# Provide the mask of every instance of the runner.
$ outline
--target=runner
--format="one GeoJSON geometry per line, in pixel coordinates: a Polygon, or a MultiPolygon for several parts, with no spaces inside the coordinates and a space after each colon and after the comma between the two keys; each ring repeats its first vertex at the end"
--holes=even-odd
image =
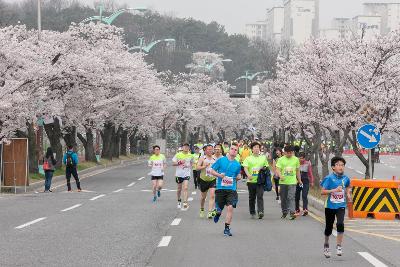
{"type": "Polygon", "coordinates": [[[214,147],[214,156],[215,160],[217,160],[225,155],[223,152],[223,149],[221,144],[216,144],[214,147]]]}
{"type": "Polygon", "coordinates": [[[209,201],[207,218],[210,219],[215,215],[215,193],[216,179],[211,173],[211,167],[215,160],[213,156],[213,147],[210,145],[206,145],[205,150],[205,156],[201,157],[198,162],[197,166],[197,170],[201,172],[200,174],[199,185],[201,193],[201,198],[200,217],[203,218],[204,216],[204,206],[208,191],[209,193],[209,201]]]}
{"type": "Polygon", "coordinates": [[[224,236],[232,236],[230,229],[230,225],[232,220],[233,213],[233,209],[236,205],[238,200],[237,187],[237,180],[240,180],[240,163],[234,159],[238,152],[238,144],[232,144],[229,151],[228,155],[219,159],[212,165],[212,169],[213,169],[211,174],[217,177],[216,186],[216,208],[217,212],[214,218],[214,222],[217,223],[225,206],[227,206],[227,212],[225,222],[224,236]]]}
{"type": "Polygon", "coordinates": [[[195,145],[194,148],[195,151],[194,152],[192,155],[193,157],[193,177],[195,188],[196,190],[198,187],[198,182],[200,174],[200,171],[197,170],[197,164],[200,157],[201,156],[200,149],[199,147],[195,145]]]}
{"type": "Polygon", "coordinates": [[[257,206],[258,218],[261,219],[264,217],[264,202],[263,198],[264,190],[264,184],[258,184],[258,175],[259,171],[263,168],[269,167],[267,159],[264,155],[260,155],[260,150],[261,144],[258,142],[254,142],[249,146],[252,150],[252,155],[251,155],[245,159],[242,165],[246,174],[248,178],[247,184],[249,193],[249,211],[252,219],[254,219],[256,215],[255,208],[256,200],[257,198],[257,206]]]}
{"type": "Polygon", "coordinates": [[[164,155],[160,153],[160,146],[157,145],[153,146],[153,155],[149,157],[148,166],[152,168],[151,172],[150,173],[152,182],[153,198],[153,202],[156,202],[157,198],[161,196],[161,190],[163,185],[163,181],[164,173],[166,166],[166,159],[164,155]]]}
{"type": "Polygon", "coordinates": [[[241,175],[242,173],[242,178],[243,180],[247,178],[246,174],[244,170],[243,163],[247,157],[249,157],[251,154],[251,149],[249,148],[247,142],[243,143],[243,146],[240,153],[240,162],[242,166],[241,175]]]}
{"type": "Polygon", "coordinates": [[[187,210],[189,206],[187,202],[188,198],[188,185],[190,178],[191,172],[191,168],[193,164],[193,156],[189,153],[190,147],[188,143],[184,143],[182,147],[182,152],[178,152],[173,158],[173,166],[176,166],[176,182],[178,185],[177,191],[178,205],[177,204],[178,209],[187,210]],[[181,193],[183,189],[183,206],[181,199],[181,193]]]}
{"type": "Polygon", "coordinates": [[[302,182],[302,186],[298,185],[297,184],[296,191],[295,201],[296,211],[296,216],[300,215],[300,195],[301,193],[303,204],[303,209],[302,216],[307,216],[308,214],[308,194],[310,186],[314,184],[314,177],[313,175],[311,162],[305,159],[305,155],[304,151],[299,153],[300,161],[300,174],[302,182]]]}
{"type": "Polygon", "coordinates": [[[223,141],[223,152],[224,154],[228,154],[229,152],[229,143],[225,141],[224,143],[223,141]]]}
{"type": "Polygon", "coordinates": [[[328,195],[325,204],[325,217],[326,225],[324,235],[325,235],[324,254],[326,258],[330,258],[331,254],[329,248],[329,238],[332,233],[333,226],[336,215],[337,239],[336,254],[341,257],[343,253],[342,245],[344,230],[344,220],[346,204],[346,196],[348,201],[351,202],[350,180],[344,173],[346,162],[342,157],[333,157],[331,160],[331,165],[333,173],[324,178],[321,183],[321,195],[328,195]]]}
{"type": "Polygon", "coordinates": [[[280,147],[276,147],[275,150],[275,152],[273,156],[274,158],[272,163],[273,165],[273,173],[274,173],[273,177],[275,189],[276,196],[276,200],[279,201],[280,201],[279,192],[279,176],[278,172],[276,168],[276,163],[278,160],[282,155],[282,150],[280,147]]]}
{"type": "Polygon", "coordinates": [[[282,219],[286,218],[290,211],[290,219],[293,220],[296,218],[295,213],[295,195],[297,182],[301,186],[302,184],[299,167],[300,167],[300,163],[298,158],[294,156],[294,149],[291,145],[284,147],[285,155],[278,159],[276,166],[277,172],[279,176],[280,180],[280,193],[282,213],[282,219]]]}
{"type": "Polygon", "coordinates": [[[197,144],[193,145],[196,147],[197,146],[200,150],[200,154],[203,155],[204,155],[203,145],[204,147],[202,140],[199,139],[197,144]]]}

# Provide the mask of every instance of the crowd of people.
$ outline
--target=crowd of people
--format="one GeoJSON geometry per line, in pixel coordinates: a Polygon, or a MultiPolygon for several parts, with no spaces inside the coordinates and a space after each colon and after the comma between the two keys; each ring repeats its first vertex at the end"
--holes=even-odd
{"type": "MultiPolygon", "coordinates": [[[[308,194],[310,186],[314,184],[314,177],[311,164],[304,152],[300,151],[299,147],[288,144],[281,145],[275,144],[264,144],[258,141],[248,142],[242,140],[238,142],[225,142],[221,144],[204,144],[200,141],[192,146],[184,142],[172,159],[172,165],[175,169],[175,178],[177,185],[177,208],[185,211],[189,208],[188,199],[188,191],[189,181],[193,179],[195,189],[201,192],[200,200],[199,217],[211,219],[216,223],[220,220],[223,210],[226,209],[224,233],[225,236],[232,236],[231,227],[234,209],[238,203],[237,182],[241,180],[247,185],[249,214],[252,219],[264,219],[264,193],[266,189],[266,184],[273,181],[276,199],[281,205],[282,219],[294,220],[299,216],[305,216],[309,215],[308,204],[308,194]],[[300,199],[302,199],[302,211],[300,207],[300,199]]],[[[329,247],[329,237],[332,233],[335,217],[337,222],[337,234],[336,254],[341,257],[344,226],[344,217],[346,205],[346,201],[351,201],[350,180],[344,173],[345,160],[340,157],[333,157],[331,161],[332,173],[321,181],[321,194],[328,196],[325,205],[326,229],[325,227],[324,255],[328,258],[332,256],[329,247]]],[[[153,202],[157,202],[163,185],[163,181],[167,164],[165,156],[161,154],[159,145],[154,145],[153,153],[148,162],[151,172],[153,191],[153,202]]]]}

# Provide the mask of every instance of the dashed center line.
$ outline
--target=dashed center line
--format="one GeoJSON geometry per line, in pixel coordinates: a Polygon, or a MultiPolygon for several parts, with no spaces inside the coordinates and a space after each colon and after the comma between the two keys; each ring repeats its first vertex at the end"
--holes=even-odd
{"type": "Polygon", "coordinates": [[[176,218],[172,221],[171,226],[175,226],[179,225],[182,219],[180,218],[176,218]]]}
{"type": "Polygon", "coordinates": [[[192,195],[196,195],[197,193],[198,192],[194,191],[193,190],[192,195]]]}
{"type": "Polygon", "coordinates": [[[90,200],[94,201],[92,200],[96,200],[105,196],[105,194],[100,194],[102,195],[99,195],[90,199],[90,200]]]}
{"type": "Polygon", "coordinates": [[[355,170],[356,172],[360,174],[364,174],[364,173],[358,170],[355,170]]]}
{"type": "Polygon", "coordinates": [[[17,229],[21,229],[36,223],[46,219],[48,217],[41,217],[43,218],[39,218],[35,220],[29,222],[16,227],[14,228],[17,229]]]}
{"type": "Polygon", "coordinates": [[[135,185],[136,182],[133,182],[126,187],[133,187],[131,186],[135,185]]]}
{"type": "Polygon", "coordinates": [[[172,236],[163,236],[161,240],[158,245],[158,247],[164,247],[168,246],[171,240],[172,236]]]}
{"type": "Polygon", "coordinates": [[[142,180],[146,177],[141,177],[137,179],[140,181],[142,180]]]}
{"type": "Polygon", "coordinates": [[[112,192],[117,193],[123,191],[125,189],[119,189],[112,192]]]}
{"type": "Polygon", "coordinates": [[[189,203],[191,201],[193,201],[193,199],[194,198],[190,197],[188,199],[189,203]]]}
{"type": "Polygon", "coordinates": [[[358,252],[358,254],[359,254],[370,263],[374,266],[377,267],[387,267],[387,265],[386,265],[370,254],[371,253],[365,252],[358,252]]]}
{"type": "Polygon", "coordinates": [[[61,210],[61,212],[63,212],[68,211],[79,207],[83,204],[78,204],[73,206],[72,206],[68,208],[61,210]]]}

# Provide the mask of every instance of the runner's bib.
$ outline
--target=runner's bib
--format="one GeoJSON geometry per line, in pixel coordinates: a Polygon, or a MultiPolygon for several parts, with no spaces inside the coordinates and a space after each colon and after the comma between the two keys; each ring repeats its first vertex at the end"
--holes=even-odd
{"type": "Polygon", "coordinates": [[[233,185],[233,177],[229,177],[225,176],[226,177],[222,178],[221,182],[221,186],[224,187],[232,187],[233,185]]]}
{"type": "Polygon", "coordinates": [[[258,177],[258,175],[260,171],[261,168],[257,167],[253,168],[252,169],[252,176],[254,177],[258,177]]]}
{"type": "Polygon", "coordinates": [[[342,192],[332,192],[330,195],[330,202],[333,203],[344,203],[345,201],[344,194],[344,190],[340,191],[342,192]]]}

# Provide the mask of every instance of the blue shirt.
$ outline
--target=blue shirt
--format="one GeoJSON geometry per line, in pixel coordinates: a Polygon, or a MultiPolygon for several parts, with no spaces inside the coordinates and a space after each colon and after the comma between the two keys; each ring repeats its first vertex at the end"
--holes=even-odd
{"type": "Polygon", "coordinates": [[[78,161],[78,157],[77,153],[74,152],[70,150],[68,151],[64,154],[63,161],[65,166],[66,164],[67,158],[67,154],[71,154],[72,160],[74,164],[75,167],[77,165],[79,160],[78,161]]]}
{"type": "Polygon", "coordinates": [[[325,189],[330,190],[335,189],[339,186],[343,186],[343,191],[341,192],[333,192],[329,194],[327,199],[325,203],[325,208],[333,209],[346,208],[346,197],[345,188],[349,187],[350,185],[350,178],[345,175],[340,176],[335,173],[332,173],[324,178],[321,182],[320,185],[325,189]]]}
{"type": "Polygon", "coordinates": [[[212,165],[212,169],[221,174],[224,173],[225,177],[223,178],[217,177],[216,182],[216,189],[219,190],[221,189],[228,190],[236,191],[237,187],[236,180],[237,176],[240,174],[241,168],[240,163],[234,159],[234,160],[230,161],[226,156],[220,158],[212,165]]]}

